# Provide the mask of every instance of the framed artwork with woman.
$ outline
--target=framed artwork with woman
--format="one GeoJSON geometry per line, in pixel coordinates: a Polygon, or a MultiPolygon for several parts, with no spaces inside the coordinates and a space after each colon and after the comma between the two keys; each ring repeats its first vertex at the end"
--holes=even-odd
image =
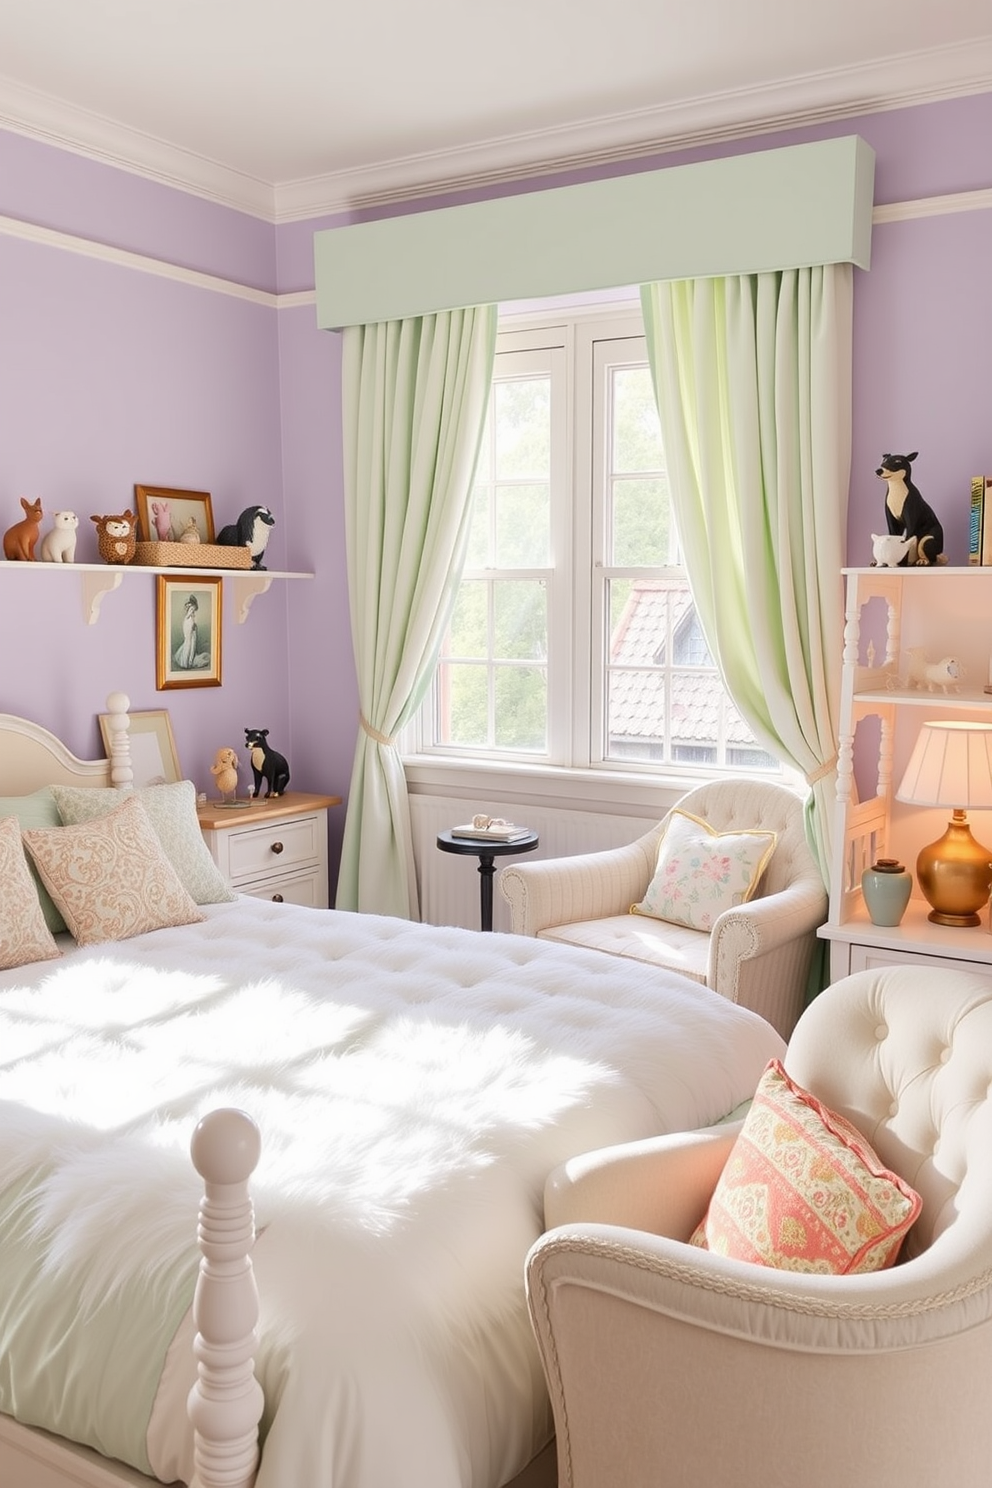
{"type": "Polygon", "coordinates": [[[222,613],[222,580],[218,576],[158,575],[157,606],[157,650],[156,689],[221,685],[222,613]]]}

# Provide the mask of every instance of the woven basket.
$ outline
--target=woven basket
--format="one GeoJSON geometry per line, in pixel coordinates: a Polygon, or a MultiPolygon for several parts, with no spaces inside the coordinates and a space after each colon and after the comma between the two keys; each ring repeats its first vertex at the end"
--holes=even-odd
{"type": "Polygon", "coordinates": [[[247,569],[251,568],[251,556],[248,547],[200,543],[156,542],[137,542],[133,561],[136,565],[161,567],[247,569]]]}

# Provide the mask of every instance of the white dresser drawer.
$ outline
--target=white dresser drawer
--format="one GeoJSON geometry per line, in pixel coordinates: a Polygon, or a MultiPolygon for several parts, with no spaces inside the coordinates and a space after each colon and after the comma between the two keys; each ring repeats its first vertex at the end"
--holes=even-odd
{"type": "Polygon", "coordinates": [[[313,863],[319,855],[317,814],[233,830],[228,835],[228,867],[231,878],[235,885],[243,878],[253,878],[260,874],[273,871],[288,872],[295,867],[313,863]]]}
{"type": "Polygon", "coordinates": [[[239,887],[238,892],[248,896],[279,903],[286,903],[317,908],[327,908],[326,876],[317,868],[266,880],[261,880],[239,887]]]}

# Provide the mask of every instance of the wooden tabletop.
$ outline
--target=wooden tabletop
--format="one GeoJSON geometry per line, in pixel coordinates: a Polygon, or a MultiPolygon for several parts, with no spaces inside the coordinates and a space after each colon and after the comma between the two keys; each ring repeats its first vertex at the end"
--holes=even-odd
{"type": "Polygon", "coordinates": [[[298,792],[287,792],[280,796],[251,800],[250,804],[235,807],[222,805],[219,799],[196,805],[199,824],[212,830],[221,827],[241,826],[287,816],[300,814],[341,804],[342,797],[298,792]]]}

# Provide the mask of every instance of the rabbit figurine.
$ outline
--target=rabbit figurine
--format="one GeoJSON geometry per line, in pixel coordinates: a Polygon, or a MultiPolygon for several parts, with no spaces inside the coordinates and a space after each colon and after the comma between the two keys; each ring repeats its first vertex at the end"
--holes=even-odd
{"type": "Polygon", "coordinates": [[[6,560],[34,561],[34,550],[38,539],[43,512],[40,498],[29,504],[23,497],[19,499],[26,516],[5,531],[3,538],[3,553],[6,560]]]}

